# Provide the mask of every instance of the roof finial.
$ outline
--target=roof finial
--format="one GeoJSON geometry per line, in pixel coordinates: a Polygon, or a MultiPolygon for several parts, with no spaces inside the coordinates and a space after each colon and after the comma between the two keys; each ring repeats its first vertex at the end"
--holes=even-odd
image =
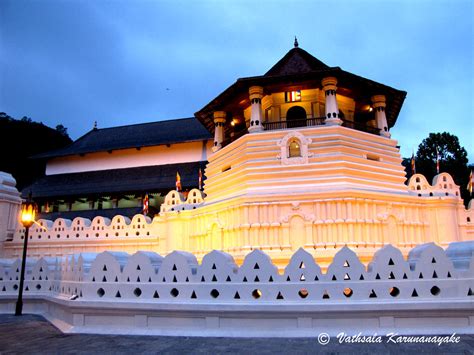
{"type": "Polygon", "coordinates": [[[94,124],[93,129],[96,130],[97,128],[97,121],[94,121],[94,124]]]}
{"type": "Polygon", "coordinates": [[[294,46],[296,48],[299,46],[298,41],[296,36],[295,35],[294,46]]]}

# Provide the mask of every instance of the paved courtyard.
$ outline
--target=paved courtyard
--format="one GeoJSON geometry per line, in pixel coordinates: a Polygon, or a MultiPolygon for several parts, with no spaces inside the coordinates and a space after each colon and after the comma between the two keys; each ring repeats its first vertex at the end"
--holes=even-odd
{"type": "Polygon", "coordinates": [[[63,334],[43,318],[35,315],[26,315],[19,317],[11,315],[0,315],[0,354],[75,354],[79,353],[88,354],[121,354],[132,353],[136,354],[151,353],[182,354],[193,354],[200,353],[219,354],[223,353],[270,354],[282,353],[287,354],[312,353],[335,354],[369,354],[373,353],[388,354],[432,354],[439,353],[462,354],[474,354],[474,335],[460,335],[461,342],[454,344],[444,344],[440,346],[433,344],[397,344],[389,343],[384,337],[381,344],[339,344],[337,338],[331,338],[327,345],[318,344],[317,335],[313,338],[290,338],[286,339],[272,338],[209,338],[187,337],[139,336],[63,334]]]}

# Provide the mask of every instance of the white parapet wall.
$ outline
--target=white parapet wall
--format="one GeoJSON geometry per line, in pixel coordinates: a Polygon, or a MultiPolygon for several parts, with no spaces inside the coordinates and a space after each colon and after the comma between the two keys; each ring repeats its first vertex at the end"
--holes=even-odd
{"type": "MultiPolygon", "coordinates": [[[[214,336],[315,337],[322,332],[334,335],[344,332],[348,334],[461,334],[474,333],[474,242],[452,243],[446,251],[433,243],[418,246],[410,251],[408,259],[404,258],[400,250],[388,245],[377,251],[368,267],[364,266],[354,252],[346,247],[340,249],[324,273],[311,254],[301,249],[294,253],[284,271],[280,273],[268,255],[259,250],[251,251],[239,268],[231,255],[218,251],[213,251],[205,255],[200,265],[194,255],[186,252],[176,251],[164,257],[152,252],[138,252],[132,255],[122,252],[83,253],[63,257],[28,259],[24,295],[24,312],[42,314],[64,332],[77,333],[214,336]]],[[[13,313],[19,284],[20,259],[1,259],[0,264],[0,313],[13,313]]]]}

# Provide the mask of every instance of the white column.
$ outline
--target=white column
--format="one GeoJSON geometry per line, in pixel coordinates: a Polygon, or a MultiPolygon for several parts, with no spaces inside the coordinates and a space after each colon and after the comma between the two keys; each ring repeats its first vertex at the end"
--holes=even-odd
{"type": "Polygon", "coordinates": [[[380,130],[380,135],[390,138],[391,135],[390,135],[387,122],[385,110],[386,104],[386,99],[384,95],[375,95],[371,97],[371,99],[375,112],[377,126],[380,130]]]}
{"type": "Polygon", "coordinates": [[[251,104],[251,112],[250,125],[248,129],[249,133],[263,131],[262,118],[263,116],[262,111],[261,100],[263,96],[263,88],[259,86],[253,86],[249,88],[249,96],[251,104]]]}
{"type": "Polygon", "coordinates": [[[214,145],[212,149],[214,153],[215,152],[222,148],[222,144],[224,140],[224,126],[226,119],[226,112],[222,111],[215,111],[213,114],[214,122],[215,126],[215,130],[214,145]]]}
{"type": "Polygon", "coordinates": [[[325,93],[325,118],[326,116],[325,123],[327,125],[340,125],[344,122],[339,118],[339,111],[336,97],[337,83],[337,79],[334,77],[325,77],[321,82],[323,89],[325,93]]]}

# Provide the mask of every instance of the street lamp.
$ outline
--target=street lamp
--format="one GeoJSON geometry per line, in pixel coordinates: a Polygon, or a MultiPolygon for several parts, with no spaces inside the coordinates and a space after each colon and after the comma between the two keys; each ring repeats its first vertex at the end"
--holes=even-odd
{"type": "Polygon", "coordinates": [[[19,293],[16,305],[15,315],[17,316],[22,315],[23,302],[22,301],[23,290],[25,270],[26,266],[27,248],[29,233],[29,229],[35,221],[36,208],[37,208],[36,204],[29,198],[22,206],[21,215],[21,222],[25,228],[24,244],[22,261],[20,279],[19,293]]]}

